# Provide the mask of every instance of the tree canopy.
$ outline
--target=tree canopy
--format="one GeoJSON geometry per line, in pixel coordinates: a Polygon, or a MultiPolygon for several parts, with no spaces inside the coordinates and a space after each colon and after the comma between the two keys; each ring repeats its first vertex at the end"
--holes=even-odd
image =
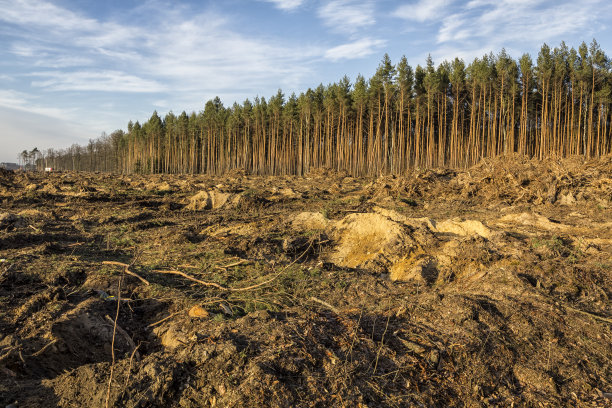
{"type": "Polygon", "coordinates": [[[219,174],[239,167],[256,174],[306,174],[311,168],[325,167],[358,175],[399,174],[410,169],[439,166],[467,167],[484,158],[515,153],[537,158],[582,155],[589,158],[609,154],[612,150],[612,76],[610,60],[594,39],[589,46],[583,42],[577,50],[562,43],[554,49],[543,43],[535,63],[528,53],[515,60],[504,50],[477,58],[468,64],[458,58],[435,65],[431,57],[413,69],[404,56],[395,65],[386,53],[370,80],[358,75],[353,84],[346,75],[336,83],[316,87],[288,97],[280,90],[267,100],[261,96],[225,107],[218,97],[206,102],[202,111],[176,115],[170,111],[163,119],[155,111],[146,123],[129,122],[126,131],[119,130],[89,142],[86,147],[77,145],[61,150],[48,149],[36,159],[40,166],[77,170],[160,173],[202,173],[219,174]]]}

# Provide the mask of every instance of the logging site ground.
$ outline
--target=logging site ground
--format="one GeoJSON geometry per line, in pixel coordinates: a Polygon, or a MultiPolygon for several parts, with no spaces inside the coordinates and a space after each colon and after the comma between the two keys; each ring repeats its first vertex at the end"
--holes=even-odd
{"type": "Polygon", "coordinates": [[[602,407],[612,405],[612,157],[534,161],[514,156],[485,161],[465,170],[434,169],[414,171],[403,176],[356,178],[323,168],[301,177],[262,177],[234,171],[223,176],[187,175],[129,175],[65,172],[1,172],[0,183],[0,406],[19,407],[511,407],[602,407]]]}

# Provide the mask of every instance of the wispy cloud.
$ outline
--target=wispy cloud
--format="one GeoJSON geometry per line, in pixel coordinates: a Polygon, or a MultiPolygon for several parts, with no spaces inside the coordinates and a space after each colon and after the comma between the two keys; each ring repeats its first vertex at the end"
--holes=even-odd
{"type": "Polygon", "coordinates": [[[589,0],[578,3],[566,0],[553,1],[547,0],[472,0],[454,13],[443,17],[436,38],[438,48],[431,53],[439,59],[451,59],[458,56],[468,60],[482,55],[491,51],[496,52],[504,48],[513,55],[517,56],[529,49],[537,49],[544,41],[555,47],[559,42],[578,36],[587,41],[593,37],[594,33],[607,23],[606,18],[612,14],[612,3],[600,0],[589,0]]]}
{"type": "Polygon", "coordinates": [[[0,89],[0,107],[10,108],[11,109],[28,112],[49,117],[63,120],[70,119],[70,112],[67,110],[55,107],[45,106],[37,103],[35,96],[22,92],[9,89],[0,89]]]}
{"type": "Polygon", "coordinates": [[[461,14],[456,14],[448,17],[443,20],[442,26],[439,30],[437,37],[438,43],[454,40],[455,41],[460,41],[470,37],[473,35],[470,29],[465,29],[466,25],[465,16],[461,14]]]}
{"type": "Polygon", "coordinates": [[[336,61],[344,59],[353,59],[362,58],[373,54],[387,43],[385,40],[366,38],[331,48],[326,51],[325,56],[328,60],[336,61]]]}
{"type": "Polygon", "coordinates": [[[478,39],[480,44],[499,45],[503,46],[517,42],[524,44],[537,44],[558,39],[570,34],[583,33],[588,39],[592,25],[600,23],[600,16],[609,14],[612,8],[599,1],[589,1],[577,3],[568,1],[560,1],[550,2],[546,1],[506,0],[495,1],[483,0],[473,0],[459,13],[446,17],[438,33],[437,39],[438,43],[457,41],[462,41],[468,39],[478,39]]]}
{"type": "Polygon", "coordinates": [[[165,89],[158,81],[144,79],[136,76],[117,71],[80,71],[67,73],[62,71],[45,71],[47,72],[34,73],[30,75],[43,77],[46,79],[32,81],[32,86],[54,91],[92,91],[115,92],[134,92],[147,93],[164,91],[165,89]]]}
{"type": "Polygon", "coordinates": [[[150,47],[146,65],[142,65],[142,71],[154,77],[162,78],[172,84],[174,90],[192,94],[196,91],[226,93],[240,87],[247,87],[250,94],[260,93],[270,82],[275,82],[277,87],[298,87],[301,81],[309,76],[312,66],[310,60],[321,56],[325,51],[319,47],[294,45],[290,46],[274,39],[262,39],[243,35],[228,29],[224,17],[212,14],[203,14],[178,24],[162,25],[158,33],[147,36],[150,47]]]}
{"type": "Polygon", "coordinates": [[[282,10],[289,11],[294,10],[300,7],[304,2],[304,0],[261,0],[267,2],[272,3],[278,8],[282,10]]]}
{"type": "Polygon", "coordinates": [[[46,27],[55,30],[71,31],[76,30],[80,30],[87,31],[91,29],[95,30],[98,24],[96,20],[82,17],[67,9],[59,7],[47,1],[41,0],[0,0],[0,6],[3,11],[0,15],[0,20],[4,21],[11,24],[24,25],[39,27],[46,27]]]}
{"type": "Polygon", "coordinates": [[[413,21],[424,22],[437,19],[446,14],[445,9],[451,4],[452,0],[420,0],[413,3],[400,6],[394,11],[393,15],[400,18],[413,21]]]}
{"type": "Polygon", "coordinates": [[[15,106],[20,106],[26,102],[26,94],[17,91],[4,89],[0,89],[0,106],[8,106],[6,107],[15,106]]]}
{"type": "MultiPolygon", "coordinates": [[[[86,17],[41,0],[22,0],[9,6],[6,1],[0,0],[0,5],[11,9],[11,13],[0,16],[0,21],[4,21],[22,34],[10,46],[10,51],[23,60],[26,65],[50,69],[36,73],[37,78],[31,85],[50,91],[95,91],[152,93],[171,89],[175,93],[185,92],[205,94],[215,90],[227,92],[228,88],[235,87],[237,82],[250,84],[253,93],[258,93],[265,83],[282,78],[280,85],[297,87],[302,79],[307,77],[310,70],[308,58],[321,57],[326,51],[322,48],[286,44],[266,38],[242,35],[231,29],[225,17],[209,10],[196,13],[183,7],[174,8],[146,26],[128,26],[113,22],[104,22],[86,17]],[[38,13],[38,9],[43,10],[48,16],[38,13]],[[59,68],[78,68],[66,71],[59,68]]],[[[299,6],[300,0],[276,2],[278,6],[286,9],[299,6]]]]}
{"type": "Polygon", "coordinates": [[[320,7],[318,11],[318,14],[325,24],[333,30],[346,33],[354,33],[366,27],[371,26],[376,22],[374,14],[374,3],[370,1],[342,0],[332,0],[320,7]]]}

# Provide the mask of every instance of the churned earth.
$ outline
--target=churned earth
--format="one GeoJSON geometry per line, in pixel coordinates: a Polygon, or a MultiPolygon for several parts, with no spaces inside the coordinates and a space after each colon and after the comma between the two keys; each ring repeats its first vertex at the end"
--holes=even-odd
{"type": "Polygon", "coordinates": [[[583,159],[535,161],[513,156],[483,162],[467,170],[418,170],[402,177],[356,178],[322,168],[303,177],[261,177],[238,171],[223,176],[181,175],[124,175],[62,172],[50,173],[0,173],[0,407],[59,407],[403,407],[610,406],[612,397],[612,156],[591,162],[583,159]]]}

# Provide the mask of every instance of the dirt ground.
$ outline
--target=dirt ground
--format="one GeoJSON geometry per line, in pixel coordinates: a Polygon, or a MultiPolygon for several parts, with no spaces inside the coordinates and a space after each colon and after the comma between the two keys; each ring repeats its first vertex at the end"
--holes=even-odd
{"type": "Polygon", "coordinates": [[[404,177],[357,178],[322,169],[303,177],[256,177],[237,171],[222,177],[179,175],[121,175],[82,173],[0,173],[0,407],[7,407],[223,407],[560,407],[603,407],[612,405],[612,156],[594,162],[581,159],[538,161],[514,157],[484,162],[463,172],[444,169],[417,171],[404,177]]]}

